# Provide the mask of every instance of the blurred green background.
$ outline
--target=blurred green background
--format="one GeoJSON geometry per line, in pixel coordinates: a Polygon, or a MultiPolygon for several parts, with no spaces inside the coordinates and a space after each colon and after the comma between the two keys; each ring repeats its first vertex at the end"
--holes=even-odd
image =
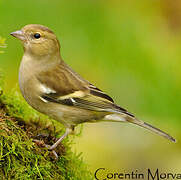
{"type": "Polygon", "coordinates": [[[135,114],[141,119],[154,125],[172,134],[179,141],[175,144],[170,142],[141,128],[133,126],[129,124],[109,123],[85,124],[82,136],[76,139],[75,145],[72,147],[74,151],[83,152],[83,156],[90,166],[93,173],[98,167],[103,167],[114,170],[143,170],[146,168],[160,168],[164,170],[176,171],[180,170],[181,164],[181,109],[180,111],[181,103],[181,1],[177,0],[173,1],[169,0],[152,0],[148,1],[140,0],[114,0],[110,1],[106,0],[51,0],[33,0],[29,1],[19,0],[0,0],[0,36],[6,39],[7,49],[0,48],[4,53],[0,55],[0,68],[5,74],[7,91],[17,86],[18,80],[18,68],[23,52],[20,42],[9,36],[9,33],[19,29],[25,25],[33,23],[46,25],[54,31],[60,40],[61,46],[61,53],[65,61],[85,78],[112,96],[117,104],[119,104],[135,114]]]}

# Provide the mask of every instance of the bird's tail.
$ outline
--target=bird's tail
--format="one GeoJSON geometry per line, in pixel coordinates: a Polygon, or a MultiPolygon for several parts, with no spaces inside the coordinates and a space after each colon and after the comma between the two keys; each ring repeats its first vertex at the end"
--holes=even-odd
{"type": "Polygon", "coordinates": [[[120,122],[127,122],[132,123],[147,129],[159,135],[164,137],[169,140],[173,142],[176,142],[176,139],[175,139],[171,136],[163,131],[147,123],[137,119],[134,117],[124,114],[110,114],[112,115],[108,115],[103,119],[107,121],[120,122]]]}

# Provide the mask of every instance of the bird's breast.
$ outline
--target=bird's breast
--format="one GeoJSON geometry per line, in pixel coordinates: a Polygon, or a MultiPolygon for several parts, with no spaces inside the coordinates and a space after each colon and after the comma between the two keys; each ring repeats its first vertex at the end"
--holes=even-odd
{"type": "Polygon", "coordinates": [[[22,60],[20,65],[19,74],[19,86],[22,94],[25,99],[33,108],[37,109],[41,102],[40,98],[39,100],[39,96],[41,93],[41,89],[40,91],[39,83],[36,77],[37,72],[36,68],[37,67],[33,65],[31,59],[25,56],[22,60]]]}

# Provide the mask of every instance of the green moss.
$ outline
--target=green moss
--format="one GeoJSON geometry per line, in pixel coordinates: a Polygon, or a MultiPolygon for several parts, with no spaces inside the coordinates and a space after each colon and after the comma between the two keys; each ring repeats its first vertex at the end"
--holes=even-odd
{"type": "MultiPolygon", "coordinates": [[[[12,92],[7,94],[1,91],[0,102],[0,179],[44,179],[77,180],[88,180],[93,178],[87,168],[87,165],[84,163],[80,154],[76,154],[71,151],[71,145],[73,141],[68,138],[67,137],[59,147],[56,150],[59,156],[59,160],[55,161],[53,155],[44,147],[44,143],[51,144],[55,142],[55,137],[59,136],[63,133],[64,129],[61,124],[55,121],[50,120],[45,116],[38,113],[28,106],[17,91],[13,90],[12,92]],[[36,138],[41,137],[40,139],[42,143],[36,144],[31,140],[36,138]],[[42,134],[42,136],[38,136],[38,134],[42,134]]],[[[2,90],[2,78],[0,78],[0,87],[2,90]]]]}

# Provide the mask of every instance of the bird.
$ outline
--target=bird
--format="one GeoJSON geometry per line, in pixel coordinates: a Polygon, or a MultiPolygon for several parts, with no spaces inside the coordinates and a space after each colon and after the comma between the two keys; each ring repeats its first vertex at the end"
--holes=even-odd
{"type": "Polygon", "coordinates": [[[64,125],[66,129],[65,132],[53,145],[49,146],[49,150],[54,150],[61,142],[68,135],[73,131],[76,126],[82,123],[91,122],[107,121],[110,122],[128,122],[140,126],[168,139],[173,142],[177,142],[173,137],[161,130],[139,119],[134,115],[115,103],[111,97],[88,81],[83,78],[66,64],[62,58],[60,52],[60,43],[53,31],[44,25],[34,24],[28,24],[21,29],[11,33],[11,35],[15,37],[21,41],[24,49],[24,53],[20,64],[19,73],[19,85],[21,93],[28,104],[38,111],[49,116],[51,118],[58,121],[64,125]]]}

